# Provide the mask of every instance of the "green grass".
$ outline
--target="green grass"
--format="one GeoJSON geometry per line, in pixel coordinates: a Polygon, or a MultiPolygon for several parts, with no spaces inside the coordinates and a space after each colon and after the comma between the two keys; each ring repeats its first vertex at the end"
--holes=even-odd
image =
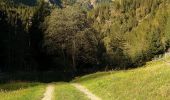
{"type": "MultiPolygon", "coordinates": [[[[139,68],[128,70],[115,71],[105,72],[100,72],[93,74],[87,75],[77,78],[71,82],[76,82],[81,84],[91,91],[93,93],[98,96],[104,100],[170,100],[170,64],[162,60],[158,60],[160,61],[155,61],[149,62],[145,65],[139,68]]],[[[46,85],[47,84],[38,83],[18,82],[14,82],[12,83],[4,84],[0,84],[0,100],[3,98],[3,100],[41,100],[45,91],[46,85]]],[[[86,95],[81,92],[69,83],[59,82],[61,83],[53,83],[55,87],[55,89],[53,95],[53,100],[89,100],[86,95]]],[[[165,60],[170,63],[170,57],[165,60]]]]}
{"type": "Polygon", "coordinates": [[[56,83],[55,88],[53,100],[90,100],[85,96],[87,95],[85,95],[70,84],[68,83],[56,83]]]}
{"type": "Polygon", "coordinates": [[[16,83],[1,84],[0,87],[0,99],[4,98],[2,99],[5,100],[41,100],[41,99],[43,96],[43,94],[45,90],[45,85],[43,84],[38,83],[34,83],[18,82],[14,82],[16,83]]]}
{"type": "Polygon", "coordinates": [[[73,81],[81,84],[88,88],[93,93],[100,97],[104,100],[170,100],[170,65],[162,61],[152,61],[154,62],[149,62],[144,66],[140,68],[129,70],[120,71],[100,72],[94,74],[88,75],[78,78],[73,81]]]}

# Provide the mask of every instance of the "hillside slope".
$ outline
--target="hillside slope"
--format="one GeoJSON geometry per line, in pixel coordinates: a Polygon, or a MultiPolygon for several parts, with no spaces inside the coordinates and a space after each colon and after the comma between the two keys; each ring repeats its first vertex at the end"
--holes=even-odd
{"type": "Polygon", "coordinates": [[[2,48],[0,51],[0,71],[4,72],[17,71],[55,71],[64,75],[75,76],[80,73],[106,69],[126,69],[143,65],[157,55],[165,53],[170,47],[170,39],[169,27],[166,25],[168,17],[169,5],[168,0],[127,0],[116,0],[111,2],[110,0],[45,0],[47,2],[51,2],[50,4],[43,2],[39,2],[44,0],[34,0],[35,6],[30,6],[33,1],[25,0],[0,0],[0,47],[2,48]],[[56,6],[51,4],[56,2],[56,6]]]}
{"type": "Polygon", "coordinates": [[[85,86],[91,91],[95,94],[102,98],[104,100],[152,100],[169,100],[170,98],[170,78],[169,80],[170,74],[170,64],[168,63],[167,62],[170,60],[166,59],[166,63],[165,61],[155,61],[149,62],[144,66],[141,68],[131,70],[121,71],[120,71],[100,72],[78,78],[73,81],[81,84],[85,86]]]}

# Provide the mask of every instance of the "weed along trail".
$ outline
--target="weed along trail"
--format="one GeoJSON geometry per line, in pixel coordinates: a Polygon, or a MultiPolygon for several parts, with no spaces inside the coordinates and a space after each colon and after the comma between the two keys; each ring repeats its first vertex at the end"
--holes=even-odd
{"type": "Polygon", "coordinates": [[[91,100],[100,100],[102,99],[98,97],[90,92],[88,89],[81,85],[77,83],[76,83],[71,84],[76,88],[82,92],[87,95],[87,97],[91,100]]]}
{"type": "Polygon", "coordinates": [[[44,94],[44,96],[42,100],[52,100],[52,98],[54,90],[54,86],[50,84],[51,85],[48,85],[44,94]]]}

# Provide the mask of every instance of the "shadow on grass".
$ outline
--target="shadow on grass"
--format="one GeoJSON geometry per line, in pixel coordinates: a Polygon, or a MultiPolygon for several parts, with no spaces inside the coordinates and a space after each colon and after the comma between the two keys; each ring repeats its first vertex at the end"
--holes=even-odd
{"type": "Polygon", "coordinates": [[[76,81],[81,82],[83,82],[84,81],[96,79],[100,77],[104,77],[110,75],[112,75],[118,72],[114,71],[116,72],[112,71],[105,72],[107,71],[103,72],[99,72],[90,74],[83,76],[79,76],[82,78],[77,77],[71,82],[78,82],[76,81]]]}
{"type": "Polygon", "coordinates": [[[16,82],[14,81],[29,82],[33,82],[48,83],[62,81],[67,82],[71,80],[72,78],[73,80],[73,76],[72,73],[59,72],[49,71],[47,72],[20,72],[10,73],[6,73],[0,74],[0,83],[8,83],[12,81],[16,82]]]}
{"type": "MultiPolygon", "coordinates": [[[[44,83],[61,82],[74,82],[78,81],[80,82],[95,79],[101,77],[107,76],[108,75],[112,75],[120,71],[122,71],[133,70],[131,69],[118,69],[114,71],[115,70],[108,69],[107,71],[104,69],[98,69],[92,68],[94,69],[82,70],[77,70],[77,72],[69,71],[71,72],[59,71],[46,71],[42,72],[38,71],[30,72],[21,72],[23,71],[17,72],[12,72],[4,73],[0,73],[0,86],[3,83],[8,83],[12,81],[17,82],[15,81],[24,82],[33,82],[44,83]],[[80,77],[82,78],[79,78],[80,77]]],[[[134,69],[136,68],[132,68],[134,69]]]]}
{"type": "Polygon", "coordinates": [[[9,82],[11,83],[0,84],[0,90],[3,91],[13,91],[23,89],[25,89],[37,86],[42,85],[42,83],[36,83],[22,82],[9,82]]]}

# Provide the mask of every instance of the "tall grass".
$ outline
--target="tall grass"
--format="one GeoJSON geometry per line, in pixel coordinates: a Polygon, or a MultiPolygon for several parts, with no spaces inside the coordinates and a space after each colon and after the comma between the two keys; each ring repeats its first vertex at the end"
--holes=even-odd
{"type": "Polygon", "coordinates": [[[55,86],[54,96],[53,100],[90,100],[85,96],[87,95],[85,95],[81,92],[71,85],[67,83],[57,83],[55,86]]]}
{"type": "MultiPolygon", "coordinates": [[[[131,70],[116,71],[106,72],[100,72],[82,77],[73,81],[73,82],[77,82],[85,86],[91,91],[95,94],[102,98],[104,100],[169,100],[170,98],[170,72],[170,65],[164,61],[153,61],[146,64],[146,65],[140,68],[131,70]]],[[[167,61],[170,59],[166,59],[167,61]]]]}
{"type": "Polygon", "coordinates": [[[13,83],[3,84],[0,85],[0,100],[41,100],[41,99],[43,96],[43,94],[45,90],[45,86],[44,84],[36,83],[28,83],[24,82],[26,83],[20,82],[19,83],[17,82],[13,83]]]}

